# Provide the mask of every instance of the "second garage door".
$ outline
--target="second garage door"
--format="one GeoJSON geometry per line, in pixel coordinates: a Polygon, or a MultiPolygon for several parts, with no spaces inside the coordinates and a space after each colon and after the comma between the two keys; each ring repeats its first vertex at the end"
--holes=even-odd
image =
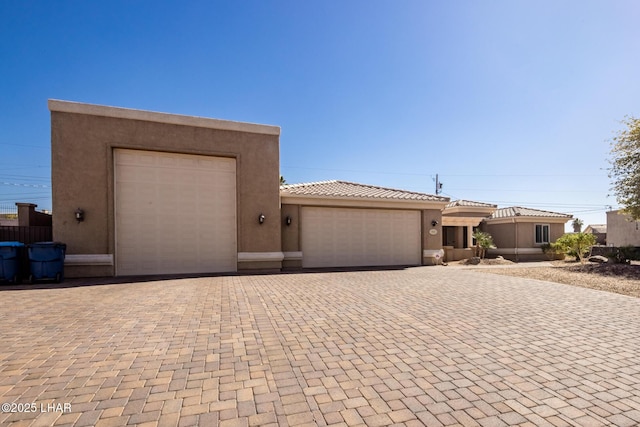
{"type": "Polygon", "coordinates": [[[301,215],[301,243],[303,255],[303,267],[379,266],[384,265],[419,265],[421,260],[420,211],[345,208],[303,207],[301,215]]]}
{"type": "Polygon", "coordinates": [[[115,153],[116,271],[119,275],[219,272],[237,270],[236,217],[236,159],[217,157],[118,149],[115,153]]]}

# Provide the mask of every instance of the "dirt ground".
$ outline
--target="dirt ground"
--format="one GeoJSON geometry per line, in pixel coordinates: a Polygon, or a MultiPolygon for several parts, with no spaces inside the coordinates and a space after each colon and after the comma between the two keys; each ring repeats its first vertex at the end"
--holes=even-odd
{"type": "Polygon", "coordinates": [[[588,262],[584,264],[573,261],[552,261],[552,267],[528,267],[526,263],[516,264],[519,266],[514,268],[514,263],[507,261],[483,260],[483,265],[492,265],[509,264],[511,268],[495,268],[479,270],[486,273],[522,277],[548,281],[618,293],[635,297],[640,297],[640,264],[635,262],[629,265],[604,263],[600,264],[588,262]]]}

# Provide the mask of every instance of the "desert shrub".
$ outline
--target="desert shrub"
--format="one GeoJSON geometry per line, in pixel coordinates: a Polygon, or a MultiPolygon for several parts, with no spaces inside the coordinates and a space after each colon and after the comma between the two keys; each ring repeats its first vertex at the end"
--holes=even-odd
{"type": "Polygon", "coordinates": [[[565,234],[556,240],[551,246],[560,253],[564,252],[566,255],[574,257],[581,262],[584,263],[585,257],[590,251],[591,247],[595,244],[596,238],[593,234],[581,233],[571,233],[569,234],[565,234]]]}
{"type": "Polygon", "coordinates": [[[557,255],[563,253],[563,251],[558,249],[555,245],[550,243],[546,243],[541,246],[542,252],[546,255],[549,260],[553,260],[556,259],[557,255]]]}
{"type": "Polygon", "coordinates": [[[607,256],[608,258],[613,260],[616,263],[620,263],[629,264],[633,260],[640,260],[640,253],[636,247],[630,245],[616,248],[611,248],[613,249],[607,256]]]}

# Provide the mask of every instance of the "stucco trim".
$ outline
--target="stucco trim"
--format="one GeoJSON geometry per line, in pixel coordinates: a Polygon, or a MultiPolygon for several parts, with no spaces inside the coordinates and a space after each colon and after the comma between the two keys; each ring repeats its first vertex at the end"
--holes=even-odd
{"type": "Polygon", "coordinates": [[[543,223],[548,224],[552,223],[557,224],[564,224],[572,218],[570,217],[561,218],[538,216],[514,216],[512,217],[494,219],[486,218],[485,217],[484,222],[491,225],[500,224],[525,223],[536,223],[540,224],[543,223]]]}
{"type": "Polygon", "coordinates": [[[53,112],[59,112],[81,114],[115,118],[146,121],[187,126],[209,128],[223,130],[245,132],[270,135],[280,135],[280,127],[276,126],[241,122],[223,120],[193,116],[189,116],[124,108],[81,103],[59,100],[49,99],[48,104],[49,110],[53,112]]]}
{"type": "Polygon", "coordinates": [[[298,260],[302,260],[303,258],[303,252],[301,251],[295,251],[293,252],[284,252],[284,260],[287,261],[298,260]]]}
{"type": "Polygon", "coordinates": [[[268,261],[282,261],[285,257],[284,252],[238,252],[238,262],[245,262],[268,261]]]}
{"type": "Polygon", "coordinates": [[[474,216],[468,214],[479,214],[483,218],[490,216],[498,208],[494,207],[487,207],[465,206],[457,206],[453,207],[446,207],[443,211],[443,215],[452,214],[461,214],[465,215],[474,216]]]}
{"type": "Polygon", "coordinates": [[[443,258],[445,253],[443,249],[424,249],[423,252],[423,258],[443,258]]]}
{"type": "Polygon", "coordinates": [[[100,266],[98,265],[107,266],[113,266],[113,254],[70,254],[65,256],[65,260],[64,262],[65,266],[100,266]]]}
{"type": "Polygon", "coordinates": [[[370,198],[348,197],[307,196],[309,195],[302,196],[286,195],[281,194],[281,204],[325,207],[345,207],[368,208],[400,209],[411,210],[416,210],[433,209],[442,210],[448,202],[444,201],[393,200],[389,199],[385,200],[379,200],[370,198]]]}
{"type": "Polygon", "coordinates": [[[499,255],[503,254],[512,255],[518,254],[519,255],[535,254],[539,254],[543,253],[541,247],[535,248],[507,248],[489,249],[487,253],[499,255]]]}
{"type": "Polygon", "coordinates": [[[472,226],[477,227],[482,221],[485,217],[447,217],[446,214],[443,214],[442,219],[442,226],[472,226]]]}

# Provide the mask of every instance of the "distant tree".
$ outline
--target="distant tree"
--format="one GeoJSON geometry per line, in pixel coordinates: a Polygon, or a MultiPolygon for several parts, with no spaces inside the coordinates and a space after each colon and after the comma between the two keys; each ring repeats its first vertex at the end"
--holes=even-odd
{"type": "Polygon", "coordinates": [[[577,233],[580,233],[584,222],[578,218],[575,218],[572,223],[573,231],[577,233]]]}
{"type": "Polygon", "coordinates": [[[286,180],[285,179],[281,174],[280,179],[280,184],[281,186],[286,184],[286,180]]]}
{"type": "Polygon", "coordinates": [[[590,233],[586,233],[578,232],[579,233],[565,234],[556,240],[551,246],[558,252],[563,252],[569,256],[573,256],[583,264],[585,261],[585,256],[590,252],[591,248],[596,242],[596,236],[590,233]]]}
{"type": "Polygon", "coordinates": [[[475,252],[475,256],[482,258],[484,258],[486,253],[487,249],[494,249],[495,247],[493,242],[492,237],[489,233],[477,230],[472,235],[476,242],[475,252]]]}
{"type": "Polygon", "coordinates": [[[609,169],[609,178],[613,179],[612,189],[616,196],[618,202],[623,208],[624,213],[628,214],[635,220],[640,219],[640,119],[632,117],[628,117],[621,122],[627,127],[619,132],[612,140],[609,163],[613,166],[609,169]]]}

